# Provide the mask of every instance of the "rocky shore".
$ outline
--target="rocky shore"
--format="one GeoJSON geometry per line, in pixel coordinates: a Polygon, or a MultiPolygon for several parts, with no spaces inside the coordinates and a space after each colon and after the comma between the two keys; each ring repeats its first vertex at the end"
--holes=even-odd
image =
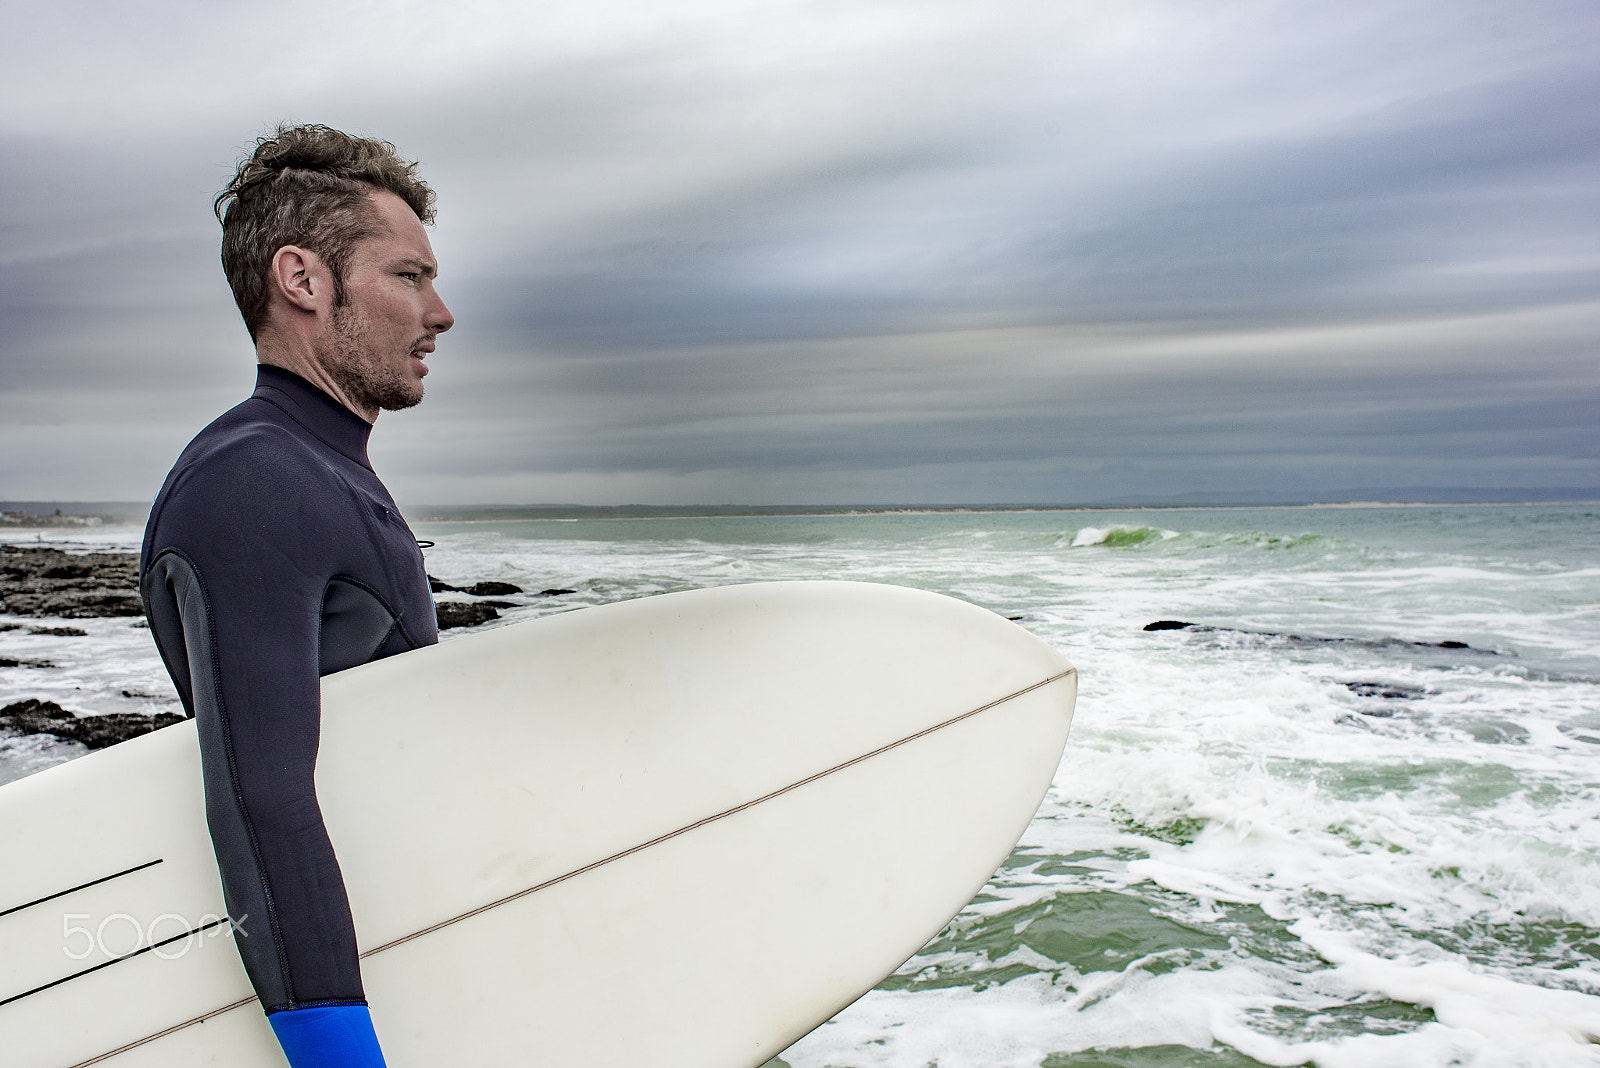
{"type": "MultiPolygon", "coordinates": [[[[81,619],[105,617],[143,617],[143,607],[137,588],[137,553],[118,551],[71,553],[48,546],[0,545],[0,615],[81,619]]],[[[98,748],[175,723],[182,717],[169,713],[79,715],[50,701],[27,699],[0,707],[0,728],[22,734],[44,734],[98,748]]],[[[431,592],[459,595],[435,604],[440,630],[478,626],[499,618],[501,610],[519,607],[519,603],[502,598],[526,594],[522,588],[509,583],[484,580],[460,587],[429,576],[431,592]]],[[[53,669],[49,659],[9,657],[0,652],[0,668],[53,669]]],[[[67,638],[87,636],[79,627],[25,627],[30,634],[67,638]]],[[[571,589],[549,588],[525,596],[552,597],[575,593],[571,589]]],[[[0,631],[24,630],[24,624],[0,623],[0,631]]]]}
{"type": "MultiPolygon", "coordinates": [[[[435,601],[439,630],[475,626],[499,618],[499,609],[519,607],[516,603],[502,600],[482,599],[470,601],[435,601]]],[[[475,598],[494,598],[525,593],[522,588],[510,583],[491,581],[479,581],[468,587],[456,587],[429,574],[430,589],[434,593],[448,592],[466,594],[475,598]]],[[[577,592],[571,589],[549,588],[538,591],[534,596],[545,597],[563,596],[577,592]]]]}
{"type": "Polygon", "coordinates": [[[45,616],[80,618],[143,616],[143,610],[137,590],[137,555],[132,553],[107,551],[76,555],[50,547],[0,545],[0,613],[22,616],[45,616]]]}
{"type": "MultiPolygon", "coordinates": [[[[143,616],[143,608],[137,588],[137,553],[108,551],[75,554],[51,547],[0,545],[0,614],[76,618],[143,616]]],[[[489,599],[525,593],[521,587],[504,582],[484,580],[463,587],[450,584],[429,575],[431,592],[464,594],[472,601],[450,600],[437,602],[439,628],[444,629],[478,625],[499,618],[499,609],[518,607],[515,602],[489,599]]],[[[538,591],[532,596],[551,597],[575,593],[572,589],[551,588],[538,591]]]]}
{"type": "Polygon", "coordinates": [[[151,715],[132,713],[118,713],[95,715],[78,715],[51,701],[28,699],[0,708],[0,727],[21,734],[49,734],[61,740],[78,742],[91,749],[102,748],[180,722],[185,717],[175,713],[158,713],[151,715]]]}

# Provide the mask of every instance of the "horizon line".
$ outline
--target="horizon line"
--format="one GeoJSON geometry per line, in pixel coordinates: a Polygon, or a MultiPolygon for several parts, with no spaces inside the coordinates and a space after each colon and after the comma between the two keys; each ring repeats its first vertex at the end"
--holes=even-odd
{"type": "MultiPolygon", "coordinates": [[[[1499,499],[1344,498],[1336,493],[1326,497],[1263,501],[1221,498],[1215,501],[1167,500],[1076,502],[875,503],[705,504],[586,504],[564,503],[508,504],[413,504],[401,506],[410,522],[476,522],[566,519],[618,519],[832,517],[856,515],[903,515],[1160,511],[1257,510],[1600,505],[1600,492],[1573,489],[1569,493],[1593,492],[1594,496],[1534,496],[1512,499],[1510,493],[1499,499]]],[[[34,528],[25,519],[58,519],[66,519],[92,517],[118,525],[137,521],[149,513],[147,501],[0,501],[0,528],[18,531],[34,528]]]]}

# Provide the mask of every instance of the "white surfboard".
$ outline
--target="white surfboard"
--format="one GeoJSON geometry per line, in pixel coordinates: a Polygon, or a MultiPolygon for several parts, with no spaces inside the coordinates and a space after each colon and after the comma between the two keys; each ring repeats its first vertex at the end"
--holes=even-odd
{"type": "MultiPolygon", "coordinates": [[[[729,586],[589,608],[466,637],[325,678],[318,792],[352,902],[373,1018],[392,1068],[524,1066],[531,1068],[748,1068],[762,1064],[880,981],[939,931],[1004,861],[1049,786],[1067,736],[1076,691],[1074,669],[1045,643],[991,612],[939,595],[876,584],[811,582],[729,586]]],[[[206,827],[193,723],[179,724],[0,787],[0,1049],[9,1068],[281,1067],[283,1062],[231,942],[206,827]]]]}

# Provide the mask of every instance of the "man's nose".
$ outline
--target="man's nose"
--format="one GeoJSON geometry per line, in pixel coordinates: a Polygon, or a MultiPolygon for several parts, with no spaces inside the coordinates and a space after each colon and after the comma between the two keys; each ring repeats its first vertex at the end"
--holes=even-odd
{"type": "Polygon", "coordinates": [[[427,317],[426,322],[427,328],[436,333],[442,333],[449,330],[454,325],[454,317],[442,300],[435,296],[434,306],[427,317]]]}

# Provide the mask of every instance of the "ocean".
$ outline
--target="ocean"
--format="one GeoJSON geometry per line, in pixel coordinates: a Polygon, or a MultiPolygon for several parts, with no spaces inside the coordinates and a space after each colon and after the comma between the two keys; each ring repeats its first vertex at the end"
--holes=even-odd
{"type": "MultiPolygon", "coordinates": [[[[1045,802],[1008,862],[952,924],[888,980],[773,1061],[773,1068],[1140,1068],[1317,1064],[1323,1067],[1600,1065],[1600,506],[1556,505],[883,513],[414,523],[433,575],[459,585],[489,578],[525,587],[500,623],[638,596],[735,582],[832,578],[903,584],[959,597],[1013,618],[1066,654],[1080,670],[1080,694],[1068,749],[1045,802]]],[[[90,712],[171,710],[177,703],[147,634],[126,620],[21,620],[83,628],[82,639],[0,631],[0,656],[51,661],[55,668],[0,668],[0,705],[31,696],[90,712]]],[[[37,736],[0,738],[0,783],[34,772],[84,751],[37,736]]],[[[136,530],[45,533],[83,546],[137,545],[136,530]]]]}

